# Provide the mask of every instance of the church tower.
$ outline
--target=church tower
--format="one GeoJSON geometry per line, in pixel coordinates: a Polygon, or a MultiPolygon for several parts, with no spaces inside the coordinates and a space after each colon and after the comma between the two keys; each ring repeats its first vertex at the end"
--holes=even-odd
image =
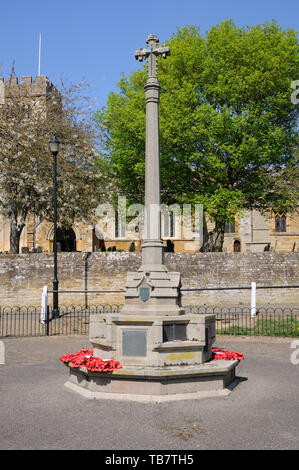
{"type": "MultiPolygon", "coordinates": [[[[53,93],[59,94],[55,87],[48,77],[44,75],[39,75],[33,80],[32,76],[22,76],[20,81],[13,71],[12,73],[4,82],[4,78],[0,76],[0,106],[4,106],[11,101],[19,98],[23,103],[35,101],[37,105],[36,107],[37,111],[46,115],[47,107],[47,101],[53,93]]],[[[26,225],[23,230],[20,241],[20,251],[25,245],[30,250],[36,248],[35,243],[35,234],[37,221],[37,217],[30,213],[27,217],[26,225]]],[[[10,251],[10,224],[4,217],[0,215],[0,252],[10,251]]]]}

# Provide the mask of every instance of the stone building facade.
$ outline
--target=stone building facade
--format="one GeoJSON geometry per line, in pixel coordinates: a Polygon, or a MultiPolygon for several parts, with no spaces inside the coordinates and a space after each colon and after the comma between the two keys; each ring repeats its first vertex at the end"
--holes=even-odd
{"type": "Polygon", "coordinates": [[[292,214],[270,214],[267,216],[263,215],[257,211],[253,210],[251,211],[245,211],[241,218],[237,218],[235,226],[227,223],[227,232],[225,235],[224,250],[230,252],[239,251],[247,253],[250,252],[256,252],[271,251],[279,253],[294,252],[299,252],[299,212],[297,211],[292,214]]]}
{"type": "MultiPolygon", "coordinates": [[[[274,214],[267,217],[254,210],[247,211],[233,223],[227,223],[223,249],[224,252],[240,252],[245,253],[270,251],[278,253],[299,252],[299,212],[288,215],[274,214]]],[[[72,228],[58,230],[57,238],[59,250],[65,252],[130,251],[140,252],[142,240],[142,234],[136,220],[133,219],[121,233],[114,219],[102,217],[95,226],[79,221],[73,224],[72,228]]],[[[37,216],[30,214],[21,237],[20,252],[30,252],[38,250],[50,254],[53,250],[53,241],[54,235],[52,222],[40,221],[37,216]]],[[[172,216],[166,223],[166,217],[162,215],[162,236],[166,251],[191,253],[200,251],[201,242],[199,237],[186,235],[180,227],[181,221],[172,216]]],[[[9,252],[10,247],[9,238],[9,222],[0,217],[0,252],[9,252]]],[[[208,229],[212,229],[213,225],[209,224],[208,229]]]]}

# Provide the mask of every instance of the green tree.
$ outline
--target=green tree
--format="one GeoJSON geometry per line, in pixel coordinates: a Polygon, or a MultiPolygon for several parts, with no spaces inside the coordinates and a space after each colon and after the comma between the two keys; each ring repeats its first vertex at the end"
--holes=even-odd
{"type": "MultiPolygon", "coordinates": [[[[202,37],[197,27],[185,27],[177,32],[167,43],[171,49],[171,56],[165,61],[159,61],[159,81],[161,85],[160,114],[161,175],[162,199],[164,203],[202,203],[205,211],[215,224],[215,228],[204,249],[222,251],[225,223],[244,209],[257,209],[264,213],[283,208],[285,212],[294,209],[298,200],[298,181],[292,176],[298,167],[298,159],[294,152],[298,136],[296,124],[299,107],[291,102],[291,84],[297,77],[299,69],[299,48],[297,34],[292,30],[282,30],[275,22],[249,27],[237,27],[231,19],[213,27],[202,37]]],[[[122,77],[119,83],[120,93],[110,93],[106,106],[97,115],[107,161],[118,182],[119,187],[132,202],[140,202],[143,196],[144,181],[145,105],[143,86],[146,80],[146,69],[131,73],[129,78],[122,77]]]]}

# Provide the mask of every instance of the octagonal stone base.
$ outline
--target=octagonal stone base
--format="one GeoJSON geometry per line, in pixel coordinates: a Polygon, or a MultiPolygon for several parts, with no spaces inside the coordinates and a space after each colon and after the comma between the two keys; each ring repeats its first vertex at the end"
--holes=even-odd
{"type": "Polygon", "coordinates": [[[70,371],[69,379],[64,385],[87,398],[96,399],[106,399],[143,402],[148,403],[202,398],[228,395],[236,383],[235,378],[235,369],[240,361],[225,361],[213,360],[201,365],[184,367],[180,366],[158,368],[146,367],[127,367],[108,373],[88,372],[85,368],[80,369],[69,367],[70,371]]]}

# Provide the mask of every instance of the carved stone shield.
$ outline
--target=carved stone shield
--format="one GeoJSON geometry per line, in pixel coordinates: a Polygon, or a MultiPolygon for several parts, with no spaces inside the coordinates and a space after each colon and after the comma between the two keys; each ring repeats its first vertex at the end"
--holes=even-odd
{"type": "Polygon", "coordinates": [[[144,302],[145,302],[149,299],[150,295],[150,288],[146,287],[141,287],[139,293],[140,299],[144,302]]]}

